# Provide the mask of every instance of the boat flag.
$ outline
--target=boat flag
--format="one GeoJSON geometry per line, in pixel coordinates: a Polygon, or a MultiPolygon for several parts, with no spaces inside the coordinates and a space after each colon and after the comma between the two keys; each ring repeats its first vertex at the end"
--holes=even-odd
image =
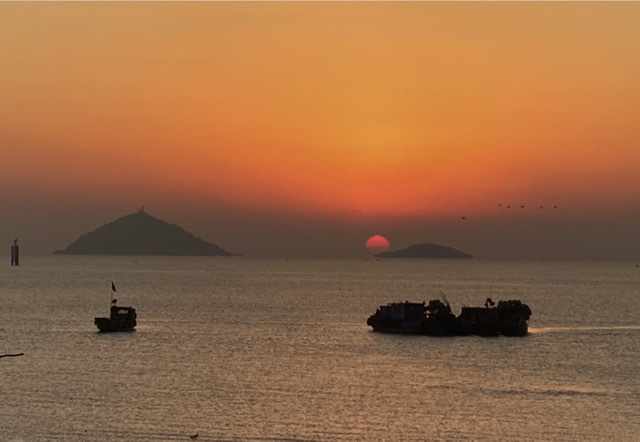
{"type": "Polygon", "coordinates": [[[113,284],[113,280],[111,283],[111,287],[113,292],[116,292],[116,288],[114,282],[113,284]]]}

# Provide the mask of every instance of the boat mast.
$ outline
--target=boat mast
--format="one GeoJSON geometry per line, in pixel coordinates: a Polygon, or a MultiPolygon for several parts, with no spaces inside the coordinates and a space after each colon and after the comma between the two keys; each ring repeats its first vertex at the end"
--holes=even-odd
{"type": "Polygon", "coordinates": [[[440,289],[440,293],[443,300],[446,306],[450,308],[450,304],[447,298],[445,293],[441,290],[440,289]]]}
{"type": "Polygon", "coordinates": [[[116,291],[116,287],[113,281],[111,281],[111,288],[110,299],[111,297],[110,304],[111,306],[117,303],[117,299],[114,298],[114,294],[116,291]]]}

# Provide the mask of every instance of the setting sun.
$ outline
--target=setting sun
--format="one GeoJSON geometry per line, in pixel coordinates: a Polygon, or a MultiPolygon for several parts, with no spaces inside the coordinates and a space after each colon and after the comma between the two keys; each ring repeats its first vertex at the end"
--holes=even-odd
{"type": "Polygon", "coordinates": [[[367,250],[378,253],[379,252],[385,251],[390,249],[390,244],[388,240],[384,236],[380,235],[374,235],[367,240],[365,246],[367,250]]]}

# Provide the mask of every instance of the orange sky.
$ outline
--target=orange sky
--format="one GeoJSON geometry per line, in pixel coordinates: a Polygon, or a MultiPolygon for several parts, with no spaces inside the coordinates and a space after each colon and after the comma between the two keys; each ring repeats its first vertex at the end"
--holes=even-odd
{"type": "Polygon", "coordinates": [[[560,205],[564,215],[599,218],[604,211],[628,218],[629,207],[638,207],[640,151],[640,3],[545,2],[267,3],[206,2],[0,3],[0,8],[0,153],[0,199],[13,209],[1,229],[5,237],[21,234],[25,217],[38,216],[37,206],[64,225],[65,218],[54,211],[100,214],[62,234],[57,249],[84,232],[146,204],[150,212],[170,221],[183,220],[181,213],[192,214],[194,227],[203,228],[209,215],[237,210],[240,217],[276,213],[391,229],[390,219],[502,216],[497,204],[560,205]]]}

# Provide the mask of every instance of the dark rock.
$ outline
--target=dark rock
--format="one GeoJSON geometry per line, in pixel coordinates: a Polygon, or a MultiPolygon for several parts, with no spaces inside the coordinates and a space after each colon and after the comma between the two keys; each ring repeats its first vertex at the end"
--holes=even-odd
{"type": "Polygon", "coordinates": [[[53,254],[70,255],[163,255],[186,256],[228,256],[233,254],[213,244],[196,237],[179,226],[169,224],[150,215],[141,210],[136,213],[127,215],[82,236],[62,250],[57,250],[53,254]]]}

